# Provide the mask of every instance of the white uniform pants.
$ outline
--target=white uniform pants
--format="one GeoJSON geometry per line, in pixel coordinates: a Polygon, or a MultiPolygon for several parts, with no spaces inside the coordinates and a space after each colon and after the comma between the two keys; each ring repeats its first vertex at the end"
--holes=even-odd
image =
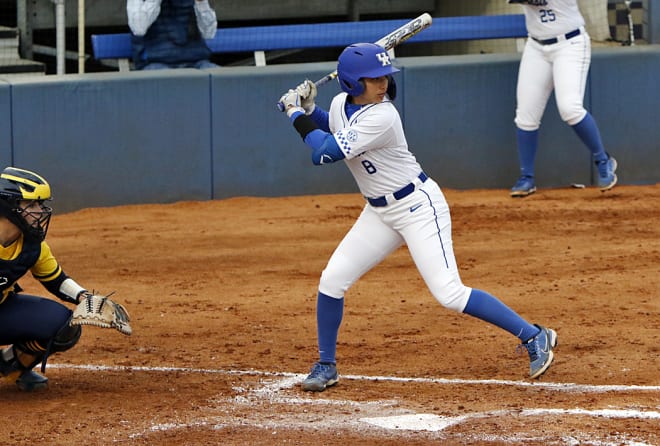
{"type": "Polygon", "coordinates": [[[557,106],[562,120],[572,126],[579,123],[587,113],[583,106],[583,100],[591,58],[591,44],[589,36],[585,32],[573,38],[549,45],[542,45],[530,38],[527,39],[519,68],[517,87],[517,105],[515,122],[518,128],[527,131],[533,131],[538,129],[550,95],[554,87],[557,106]]]}
{"type": "MultiPolygon", "coordinates": [[[[364,274],[378,264],[401,245],[406,244],[416,266],[432,294],[443,306],[461,313],[466,305],[471,289],[462,284],[454,256],[451,234],[451,221],[449,208],[444,196],[436,182],[429,178],[411,194],[403,199],[383,207],[373,207],[367,204],[358,219],[336,249],[322,274],[319,287],[319,292],[335,298],[342,298],[347,290],[364,274]]],[[[397,278],[393,277],[389,279],[395,286],[397,278]]]]}

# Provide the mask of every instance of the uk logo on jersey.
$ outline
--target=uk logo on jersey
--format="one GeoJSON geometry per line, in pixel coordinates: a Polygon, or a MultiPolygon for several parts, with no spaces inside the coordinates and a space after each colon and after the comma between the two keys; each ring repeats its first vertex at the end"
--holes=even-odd
{"type": "Polygon", "coordinates": [[[358,135],[356,131],[352,129],[350,129],[346,134],[346,139],[350,142],[356,142],[358,138],[358,135]]]}
{"type": "Polygon", "coordinates": [[[387,52],[381,52],[383,53],[378,53],[376,56],[381,63],[383,67],[391,65],[391,60],[387,52]]]}

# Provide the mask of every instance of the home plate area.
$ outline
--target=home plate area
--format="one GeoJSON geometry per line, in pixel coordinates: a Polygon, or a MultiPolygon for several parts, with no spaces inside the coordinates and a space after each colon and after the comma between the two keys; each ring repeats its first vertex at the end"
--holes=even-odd
{"type": "Polygon", "coordinates": [[[451,444],[469,444],[623,445],[637,446],[657,444],[660,413],[657,409],[659,386],[584,385],[559,383],[533,383],[525,381],[400,378],[396,377],[342,376],[338,385],[321,393],[302,392],[298,385],[305,375],[251,371],[217,371],[236,381],[232,385],[233,395],[217,395],[209,399],[206,406],[174,422],[153,424],[146,431],[130,435],[133,440],[153,433],[191,429],[211,429],[216,437],[235,429],[257,429],[278,445],[277,438],[290,431],[313,432],[317,435],[343,436],[349,433],[364,435],[366,444],[377,444],[379,438],[404,442],[417,441],[447,441],[451,444]],[[387,394],[390,398],[374,398],[387,394]]]}

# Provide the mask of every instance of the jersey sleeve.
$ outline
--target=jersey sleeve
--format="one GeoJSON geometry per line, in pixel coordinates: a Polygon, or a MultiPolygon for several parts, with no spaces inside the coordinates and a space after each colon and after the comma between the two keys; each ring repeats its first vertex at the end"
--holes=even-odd
{"type": "Polygon", "coordinates": [[[374,104],[360,111],[351,120],[349,125],[336,131],[334,137],[339,147],[344,154],[346,159],[351,159],[361,155],[368,150],[384,148],[391,145],[392,135],[391,130],[397,116],[396,111],[391,103],[387,102],[386,103],[374,104]]]}
{"type": "Polygon", "coordinates": [[[60,292],[60,286],[68,277],[64,272],[52,253],[50,248],[46,242],[42,242],[40,255],[37,261],[31,269],[32,276],[37,280],[51,293],[62,300],[71,301],[70,297],[60,292]]]}
{"type": "Polygon", "coordinates": [[[326,132],[330,133],[329,120],[329,113],[321,108],[317,105],[314,109],[310,116],[310,117],[317,125],[320,129],[326,132]]]}

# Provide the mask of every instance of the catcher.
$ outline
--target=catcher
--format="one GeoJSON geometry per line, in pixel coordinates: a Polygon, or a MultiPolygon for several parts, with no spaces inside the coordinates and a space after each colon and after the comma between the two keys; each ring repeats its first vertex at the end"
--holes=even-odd
{"type": "Polygon", "coordinates": [[[82,326],[86,324],[115,329],[127,335],[131,333],[129,317],[124,308],[106,297],[92,294],[66,275],[54,257],[45,239],[52,212],[47,203],[51,198],[50,185],[36,173],[13,167],[6,167],[0,175],[0,345],[7,346],[0,351],[0,374],[7,380],[14,381],[21,391],[33,391],[48,388],[48,378],[32,370],[39,363],[43,374],[48,356],[53,353],[67,351],[75,345],[81,337],[82,326]],[[74,311],[57,301],[24,293],[17,281],[29,271],[51,293],[63,301],[77,305],[74,311]]]}

